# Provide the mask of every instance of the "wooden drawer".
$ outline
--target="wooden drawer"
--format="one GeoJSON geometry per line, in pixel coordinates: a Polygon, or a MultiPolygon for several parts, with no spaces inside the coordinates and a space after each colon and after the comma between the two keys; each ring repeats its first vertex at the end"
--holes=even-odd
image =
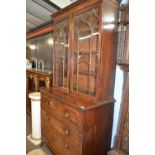
{"type": "Polygon", "coordinates": [[[72,109],[74,108],[68,106],[64,103],[61,103],[61,102],[57,100],[52,98],[48,99],[48,98],[42,96],[41,101],[41,106],[45,109],[47,110],[45,111],[49,111],[50,114],[57,118],[57,119],[62,121],[63,122],[70,123],[68,124],[75,128],[80,128],[80,123],[82,118],[80,117],[82,117],[80,112],[75,109],[72,109]]]}
{"type": "Polygon", "coordinates": [[[52,151],[53,153],[54,151],[55,155],[81,155],[81,149],[78,149],[78,147],[69,142],[65,139],[62,136],[59,132],[53,132],[52,134],[53,129],[50,133],[52,133],[48,135],[43,133],[43,135],[42,135],[44,140],[52,151]]]}
{"type": "Polygon", "coordinates": [[[56,134],[59,133],[63,139],[66,139],[67,141],[68,142],[80,149],[81,147],[81,135],[75,131],[73,130],[68,126],[64,124],[52,117],[42,108],[41,110],[41,114],[42,132],[44,135],[48,136],[52,134],[58,135],[56,134]]]}

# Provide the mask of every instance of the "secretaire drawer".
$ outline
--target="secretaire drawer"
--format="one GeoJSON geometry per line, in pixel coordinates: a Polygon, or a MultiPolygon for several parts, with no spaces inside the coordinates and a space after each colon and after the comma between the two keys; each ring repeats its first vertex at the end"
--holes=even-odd
{"type": "Polygon", "coordinates": [[[42,96],[41,101],[41,106],[51,113],[52,115],[53,113],[55,118],[56,117],[61,120],[69,123],[73,126],[77,128],[79,128],[80,123],[81,119],[81,115],[79,111],[71,107],[66,105],[65,103],[61,103],[61,102],[53,98],[49,98],[51,99],[42,96]]]}

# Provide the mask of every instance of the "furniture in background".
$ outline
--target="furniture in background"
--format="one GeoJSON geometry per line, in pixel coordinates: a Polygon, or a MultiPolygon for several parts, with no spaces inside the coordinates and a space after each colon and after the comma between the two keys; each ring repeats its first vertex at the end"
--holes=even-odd
{"type": "Polygon", "coordinates": [[[49,89],[41,88],[41,109],[42,131],[43,140],[56,155],[105,155],[110,148],[111,140],[113,116],[114,104],[115,100],[113,97],[114,90],[115,72],[116,45],[117,41],[116,39],[118,26],[118,13],[119,3],[114,0],[78,0],[78,1],[54,14],[53,13],[54,29],[54,41],[53,64],[53,86],[49,89]]]}
{"type": "Polygon", "coordinates": [[[33,92],[37,92],[40,91],[40,87],[44,87],[50,89],[48,88],[52,87],[53,77],[52,72],[49,70],[44,70],[46,69],[42,70],[32,69],[27,69],[26,72],[26,110],[28,114],[31,114],[31,103],[29,97],[28,98],[29,93],[33,92]]]}
{"type": "Polygon", "coordinates": [[[31,114],[31,104],[28,94],[32,92],[36,92],[40,91],[40,87],[44,87],[49,89],[52,85],[53,80],[52,69],[52,58],[53,38],[53,26],[50,25],[52,24],[49,24],[44,27],[38,28],[35,31],[27,33],[26,36],[26,56],[29,61],[30,63],[31,61],[31,66],[26,71],[26,112],[29,114],[31,114]],[[34,68],[35,66],[35,70],[34,68]]]}
{"type": "Polygon", "coordinates": [[[121,68],[123,70],[124,76],[124,80],[122,98],[120,112],[120,114],[118,126],[118,132],[117,134],[114,148],[110,151],[109,150],[108,155],[128,155],[129,153],[129,46],[128,48],[129,40],[129,5],[125,6],[122,6],[121,9],[121,20],[120,25],[121,29],[119,31],[119,42],[118,46],[117,63],[121,68]]]}
{"type": "Polygon", "coordinates": [[[118,45],[117,60],[117,64],[122,65],[120,64],[125,65],[127,65],[128,67],[129,61],[129,5],[124,5],[120,7],[120,22],[118,32],[118,45]]]}

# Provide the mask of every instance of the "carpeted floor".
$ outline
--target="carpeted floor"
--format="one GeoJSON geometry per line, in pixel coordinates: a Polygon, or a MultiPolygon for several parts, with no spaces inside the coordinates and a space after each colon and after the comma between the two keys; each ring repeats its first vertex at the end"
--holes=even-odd
{"type": "MultiPolygon", "coordinates": [[[[35,149],[39,149],[38,148],[43,150],[46,154],[47,155],[53,155],[44,142],[42,146],[37,146],[33,144],[26,138],[26,152],[28,152],[35,149]]],[[[26,117],[26,135],[28,136],[31,132],[31,118],[28,114],[26,117]]]]}

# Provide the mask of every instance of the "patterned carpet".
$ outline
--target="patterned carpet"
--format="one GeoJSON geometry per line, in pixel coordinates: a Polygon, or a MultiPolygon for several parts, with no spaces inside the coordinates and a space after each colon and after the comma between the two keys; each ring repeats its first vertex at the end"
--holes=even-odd
{"type": "MultiPolygon", "coordinates": [[[[26,138],[26,151],[27,153],[35,149],[41,149],[44,153],[45,151],[46,155],[53,155],[44,142],[42,146],[37,146],[33,144],[26,138]]],[[[26,135],[28,136],[31,132],[31,118],[28,114],[26,117],[26,135]]],[[[39,155],[38,153],[37,155],[39,155]]]]}

